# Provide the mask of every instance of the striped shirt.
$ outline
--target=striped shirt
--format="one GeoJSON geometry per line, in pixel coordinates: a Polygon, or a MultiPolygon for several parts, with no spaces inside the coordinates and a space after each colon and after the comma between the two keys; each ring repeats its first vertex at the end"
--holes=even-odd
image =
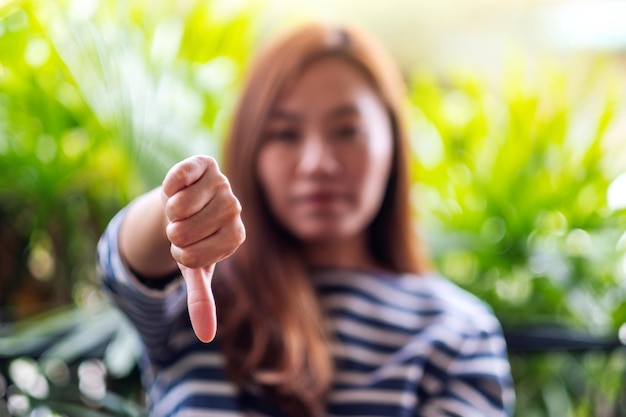
{"type": "MultiPolygon", "coordinates": [[[[457,416],[461,417],[508,416],[512,414],[514,394],[506,347],[499,322],[485,304],[447,280],[436,276],[389,275],[351,270],[321,270],[311,273],[311,279],[319,295],[319,301],[334,337],[332,349],[336,363],[335,376],[326,411],[326,416],[409,417],[457,416]]],[[[140,283],[121,261],[116,245],[121,214],[113,219],[98,244],[99,269],[105,287],[112,299],[136,327],[145,347],[141,369],[150,417],[234,417],[253,416],[257,417],[284,416],[279,410],[255,395],[255,391],[236,386],[227,378],[218,339],[208,344],[200,342],[193,333],[187,311],[185,286],[181,278],[161,290],[148,288],[140,283]]]]}

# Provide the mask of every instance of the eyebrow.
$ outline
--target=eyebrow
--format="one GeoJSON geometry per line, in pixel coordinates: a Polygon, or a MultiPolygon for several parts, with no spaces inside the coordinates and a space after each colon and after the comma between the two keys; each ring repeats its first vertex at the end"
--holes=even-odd
{"type": "Polygon", "coordinates": [[[360,113],[357,107],[353,104],[346,104],[337,107],[328,113],[328,117],[335,119],[346,116],[359,115],[360,113]]]}
{"type": "Polygon", "coordinates": [[[269,118],[271,120],[283,120],[292,121],[296,122],[301,120],[301,118],[298,114],[283,110],[279,109],[278,109],[270,113],[269,118]]]}
{"type": "MultiPolygon", "coordinates": [[[[327,113],[327,117],[334,119],[340,118],[346,116],[359,115],[360,113],[358,109],[355,105],[351,104],[345,104],[337,107],[327,113]]],[[[297,122],[301,120],[301,116],[296,113],[291,112],[286,110],[277,109],[270,114],[269,119],[274,120],[283,120],[297,122]]]]}

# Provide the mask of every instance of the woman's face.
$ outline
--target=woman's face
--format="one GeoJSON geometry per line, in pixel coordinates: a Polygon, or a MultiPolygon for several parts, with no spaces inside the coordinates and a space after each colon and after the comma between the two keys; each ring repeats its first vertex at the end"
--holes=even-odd
{"type": "Polygon", "coordinates": [[[258,158],[257,173],[268,203],[277,220],[298,239],[305,243],[339,242],[365,236],[365,232],[379,210],[385,193],[392,162],[393,145],[390,119],[380,99],[365,77],[357,68],[339,57],[327,57],[313,63],[279,99],[270,116],[258,158]]]}

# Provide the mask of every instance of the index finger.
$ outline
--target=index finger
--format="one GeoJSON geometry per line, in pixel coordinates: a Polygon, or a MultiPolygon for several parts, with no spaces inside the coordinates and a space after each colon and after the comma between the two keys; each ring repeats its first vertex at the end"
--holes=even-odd
{"type": "Polygon", "coordinates": [[[168,198],[183,189],[191,185],[200,179],[207,170],[217,165],[216,161],[212,158],[207,156],[195,156],[186,159],[176,164],[169,170],[164,179],[162,185],[162,193],[164,198],[168,198]]]}

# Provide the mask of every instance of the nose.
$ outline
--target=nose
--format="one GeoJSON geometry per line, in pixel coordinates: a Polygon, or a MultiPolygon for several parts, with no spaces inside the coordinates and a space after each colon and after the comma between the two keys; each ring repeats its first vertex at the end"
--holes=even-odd
{"type": "Polygon", "coordinates": [[[303,175],[331,175],[337,173],[341,167],[335,151],[331,143],[327,142],[322,134],[317,132],[311,132],[306,135],[301,150],[297,167],[297,173],[303,175]]]}

